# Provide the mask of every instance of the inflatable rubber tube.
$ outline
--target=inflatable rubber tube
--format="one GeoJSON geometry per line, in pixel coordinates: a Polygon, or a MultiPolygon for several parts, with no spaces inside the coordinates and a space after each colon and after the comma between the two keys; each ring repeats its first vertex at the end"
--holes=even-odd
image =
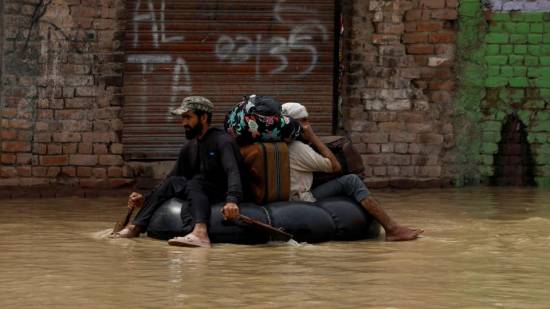
{"type": "Polygon", "coordinates": [[[268,210],[273,226],[277,227],[281,227],[287,232],[293,235],[294,240],[301,242],[315,243],[332,240],[336,229],[335,225],[330,215],[321,208],[312,203],[295,201],[290,202],[286,201],[284,202],[277,202],[268,204],[265,208],[268,210]]]}
{"type": "MultiPolygon", "coordinates": [[[[335,197],[313,203],[303,202],[278,202],[260,206],[250,203],[242,203],[239,207],[242,214],[284,230],[294,235],[295,240],[301,242],[316,243],[333,240],[356,240],[379,237],[380,226],[357,202],[345,197],[335,197]]],[[[148,236],[159,239],[167,239],[189,233],[193,229],[187,202],[174,198],[162,204],[153,215],[148,228],[148,236]]],[[[209,224],[209,235],[212,243],[259,244],[274,240],[272,235],[256,229],[238,221],[224,221],[220,211],[224,204],[212,205],[212,211],[209,224]]]]}
{"type": "Polygon", "coordinates": [[[334,240],[348,241],[353,240],[359,240],[367,238],[374,238],[379,236],[380,232],[380,226],[378,222],[352,199],[347,197],[332,197],[315,202],[316,204],[330,215],[335,225],[335,229],[334,240]]]}

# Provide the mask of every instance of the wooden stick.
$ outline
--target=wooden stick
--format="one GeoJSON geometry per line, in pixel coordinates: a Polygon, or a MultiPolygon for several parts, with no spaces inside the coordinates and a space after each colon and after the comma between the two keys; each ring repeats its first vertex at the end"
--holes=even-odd
{"type": "Polygon", "coordinates": [[[239,217],[240,220],[246,223],[268,231],[268,232],[278,234],[279,236],[283,236],[285,240],[293,239],[293,235],[282,230],[274,227],[268,224],[266,224],[257,220],[241,214],[239,217]]]}
{"type": "Polygon", "coordinates": [[[126,226],[129,222],[133,212],[134,208],[128,208],[128,210],[125,217],[121,220],[116,222],[115,226],[114,226],[112,234],[113,233],[117,233],[126,227],[126,226]]]}

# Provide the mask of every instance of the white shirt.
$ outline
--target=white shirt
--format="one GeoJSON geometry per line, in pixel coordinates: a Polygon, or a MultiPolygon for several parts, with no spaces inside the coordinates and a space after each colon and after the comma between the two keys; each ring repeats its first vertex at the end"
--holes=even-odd
{"type": "Polygon", "coordinates": [[[294,141],[288,145],[289,152],[290,174],[290,200],[298,200],[302,201],[315,202],[316,200],[311,192],[311,188],[313,181],[313,172],[323,172],[332,173],[332,164],[330,160],[317,153],[310,146],[298,141],[294,141]]]}

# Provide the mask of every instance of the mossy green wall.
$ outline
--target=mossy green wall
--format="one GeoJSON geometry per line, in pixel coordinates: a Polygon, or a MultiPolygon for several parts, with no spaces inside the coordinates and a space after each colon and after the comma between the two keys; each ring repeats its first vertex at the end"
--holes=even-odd
{"type": "Polygon", "coordinates": [[[456,95],[454,124],[457,131],[457,163],[464,166],[462,173],[455,178],[456,185],[481,182],[494,174],[493,157],[497,153],[501,130],[507,115],[514,114],[525,124],[531,149],[536,163],[535,180],[539,186],[550,187],[550,12],[487,12],[479,0],[461,0],[459,7],[459,32],[457,42],[458,70],[460,87],[456,95]]]}

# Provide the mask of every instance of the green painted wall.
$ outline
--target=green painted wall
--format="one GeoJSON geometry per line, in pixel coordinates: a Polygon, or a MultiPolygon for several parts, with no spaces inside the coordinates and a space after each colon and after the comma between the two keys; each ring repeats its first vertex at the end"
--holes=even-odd
{"type": "Polygon", "coordinates": [[[457,43],[460,88],[457,93],[455,104],[456,111],[454,121],[458,132],[456,161],[465,167],[462,174],[456,178],[456,185],[479,182],[493,175],[493,157],[498,150],[501,128],[508,114],[515,114],[527,127],[528,139],[536,164],[535,172],[537,185],[550,188],[550,12],[495,12],[485,13],[480,0],[462,0],[459,7],[459,33],[457,43]]]}

